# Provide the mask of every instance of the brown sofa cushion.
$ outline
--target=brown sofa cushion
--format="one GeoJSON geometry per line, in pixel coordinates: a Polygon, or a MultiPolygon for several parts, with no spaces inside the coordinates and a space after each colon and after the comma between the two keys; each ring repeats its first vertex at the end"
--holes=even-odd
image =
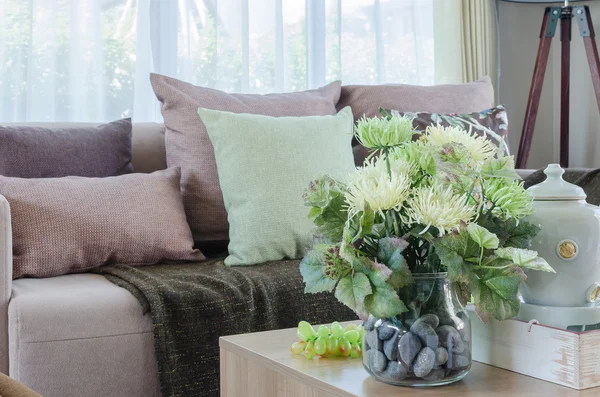
{"type": "Polygon", "coordinates": [[[143,265],[166,261],[200,260],[204,258],[201,252],[193,249],[193,242],[190,230],[187,224],[179,190],[180,170],[173,168],[148,174],[134,174],[103,178],[66,177],[62,178],[26,179],[0,176],[0,194],[4,195],[10,204],[13,230],[13,279],[25,276],[36,277],[46,277],[75,272],[80,272],[109,263],[117,263],[143,265]]]}
{"type": "Polygon", "coordinates": [[[47,178],[69,176],[102,177],[121,175],[133,172],[132,161],[132,125],[130,119],[123,119],[98,126],[50,128],[39,126],[0,126],[0,175],[25,178],[47,178]]]}
{"type": "Polygon", "coordinates": [[[188,221],[196,241],[228,240],[227,216],[219,183],[213,147],[207,134],[206,129],[196,113],[199,107],[230,112],[260,114],[270,116],[287,116],[332,115],[336,114],[336,104],[339,98],[341,83],[335,82],[319,89],[300,92],[264,95],[242,94],[230,94],[216,90],[197,86],[157,74],[151,74],[151,82],[155,93],[160,102],[166,129],[166,145],[167,163],[169,167],[178,166],[182,171],[182,194],[188,221]]]}
{"type": "Polygon", "coordinates": [[[454,84],[427,86],[419,86],[399,84],[375,85],[350,85],[342,87],[340,99],[336,106],[339,111],[346,106],[351,106],[356,120],[363,116],[370,117],[379,117],[379,108],[393,109],[403,112],[467,113],[480,111],[494,107],[494,91],[490,78],[486,76],[478,81],[464,84],[454,84]]]}

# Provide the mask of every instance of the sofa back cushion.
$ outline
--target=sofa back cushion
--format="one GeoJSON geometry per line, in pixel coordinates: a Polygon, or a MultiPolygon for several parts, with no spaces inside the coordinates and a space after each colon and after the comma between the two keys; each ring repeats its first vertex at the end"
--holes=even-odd
{"type": "Polygon", "coordinates": [[[270,116],[315,116],[336,114],[336,104],[339,99],[341,83],[337,81],[319,89],[299,92],[263,95],[245,94],[230,94],[216,90],[197,86],[166,76],[151,74],[151,82],[155,93],[160,102],[166,129],[166,141],[167,163],[169,167],[177,166],[182,168],[182,194],[188,220],[196,242],[228,240],[228,222],[218,175],[213,147],[208,136],[204,125],[197,114],[197,108],[204,108],[239,113],[246,113],[270,116]]]}
{"type": "Polygon", "coordinates": [[[477,81],[464,84],[452,84],[428,86],[419,86],[400,84],[372,85],[348,85],[342,87],[340,99],[337,105],[338,110],[347,106],[351,106],[355,120],[364,116],[368,117],[380,117],[379,108],[392,109],[402,112],[466,113],[477,112],[494,107],[494,90],[490,78],[486,76],[477,81]]]}
{"type": "Polygon", "coordinates": [[[187,224],[179,189],[180,169],[174,168],[147,174],[132,174],[102,178],[69,177],[24,179],[0,176],[0,193],[8,200],[11,210],[13,241],[13,278],[25,277],[47,277],[83,271],[109,263],[138,264],[149,264],[165,261],[199,260],[204,258],[201,252],[194,249],[191,232],[187,224]]]}
{"type": "MultiPolygon", "coordinates": [[[[348,106],[352,108],[355,121],[363,117],[380,117],[379,108],[396,110],[401,113],[412,112],[423,112],[443,114],[448,113],[457,114],[479,112],[492,108],[494,104],[494,90],[490,78],[486,76],[477,81],[464,84],[451,84],[428,86],[420,86],[401,84],[369,85],[352,85],[342,86],[340,99],[337,105],[338,110],[348,106]]],[[[354,138],[353,147],[355,162],[357,166],[362,165],[365,158],[369,155],[369,151],[362,146],[354,138]]]]}
{"type": "Polygon", "coordinates": [[[0,125],[0,175],[27,178],[46,178],[68,176],[103,177],[120,175],[133,172],[131,161],[132,124],[130,119],[124,119],[94,126],[87,125],[83,126],[49,124],[45,125],[0,125]]]}

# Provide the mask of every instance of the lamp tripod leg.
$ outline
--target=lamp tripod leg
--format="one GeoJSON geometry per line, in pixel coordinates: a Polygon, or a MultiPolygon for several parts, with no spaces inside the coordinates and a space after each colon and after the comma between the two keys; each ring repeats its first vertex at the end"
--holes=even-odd
{"type": "Polygon", "coordinates": [[[516,163],[516,168],[525,168],[527,163],[531,146],[540,100],[545,73],[549,56],[550,46],[556,30],[557,23],[560,18],[560,8],[554,7],[547,7],[545,12],[541,29],[540,40],[527,106],[524,119],[523,127],[516,163]]]}
{"type": "Polygon", "coordinates": [[[574,13],[579,25],[580,34],[582,35],[587,56],[597,103],[600,111],[600,61],[590,11],[588,6],[584,6],[580,7],[574,7],[574,13]]]}
{"type": "Polygon", "coordinates": [[[561,21],[561,101],[560,124],[560,165],[564,168],[568,168],[569,158],[569,137],[570,115],[570,49],[572,29],[572,16],[570,12],[562,14],[561,21]]]}

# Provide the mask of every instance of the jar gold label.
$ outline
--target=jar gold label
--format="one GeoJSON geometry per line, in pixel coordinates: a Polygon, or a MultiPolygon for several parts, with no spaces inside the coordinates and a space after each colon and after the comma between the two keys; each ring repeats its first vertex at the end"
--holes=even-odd
{"type": "Polygon", "coordinates": [[[596,286],[592,291],[590,295],[590,301],[592,302],[596,302],[600,296],[600,286],[596,286]]]}
{"type": "Polygon", "coordinates": [[[564,259],[569,259],[573,258],[576,254],[576,247],[573,243],[569,242],[564,242],[560,245],[559,250],[559,256],[564,259]]]}

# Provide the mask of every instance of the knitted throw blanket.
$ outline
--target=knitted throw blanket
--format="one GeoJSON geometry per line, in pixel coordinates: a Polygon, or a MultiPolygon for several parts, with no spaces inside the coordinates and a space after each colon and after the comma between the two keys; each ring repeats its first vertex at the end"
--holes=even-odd
{"type": "Polygon", "coordinates": [[[301,319],[314,324],[357,319],[356,315],[340,303],[330,294],[305,295],[303,291],[304,286],[299,271],[299,260],[292,260],[271,262],[266,264],[246,267],[226,267],[221,259],[213,259],[197,263],[185,264],[171,264],[136,267],[125,265],[112,265],[99,268],[95,272],[102,274],[110,281],[128,290],[140,301],[144,312],[150,311],[153,324],[154,342],[162,395],[168,397],[219,396],[219,351],[218,340],[220,336],[295,327],[301,319]]]}

